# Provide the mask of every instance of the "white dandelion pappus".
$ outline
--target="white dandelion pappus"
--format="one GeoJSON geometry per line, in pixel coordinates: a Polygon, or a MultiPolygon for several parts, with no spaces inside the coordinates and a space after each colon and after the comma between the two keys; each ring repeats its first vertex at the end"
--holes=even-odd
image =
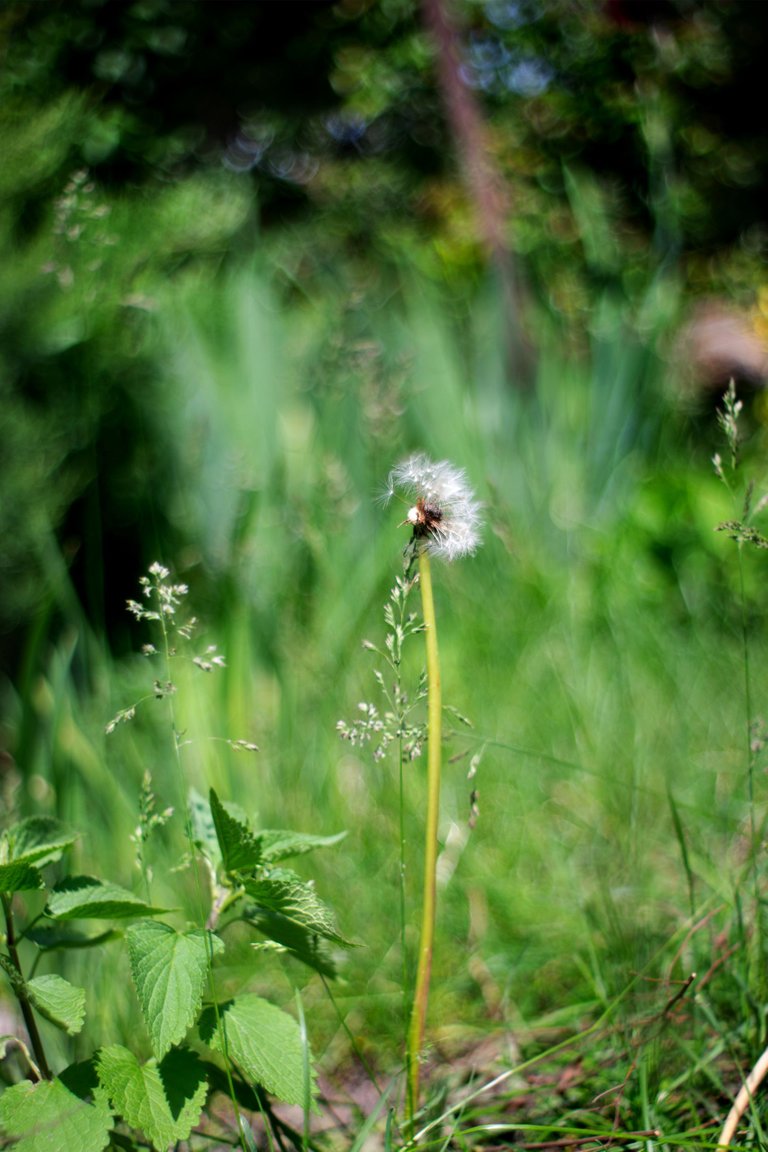
{"type": "Polygon", "coordinates": [[[414,501],[404,521],[413,528],[413,540],[418,545],[422,545],[431,555],[451,561],[462,556],[474,554],[480,542],[481,504],[475,499],[464,471],[447,461],[433,462],[424,453],[417,453],[400,462],[389,474],[385,499],[388,500],[400,492],[408,501],[414,501]]]}

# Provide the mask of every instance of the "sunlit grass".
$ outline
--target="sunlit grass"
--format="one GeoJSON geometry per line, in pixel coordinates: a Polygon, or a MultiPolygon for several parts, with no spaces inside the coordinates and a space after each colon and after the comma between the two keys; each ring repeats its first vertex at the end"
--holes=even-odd
{"type": "MultiPolygon", "coordinates": [[[[580,1035],[615,1004],[610,1024],[577,1043],[580,1104],[554,1083],[549,1097],[520,1071],[508,1080],[541,1122],[531,1139],[568,1131],[568,1116],[610,1091],[626,1131],[680,1124],[676,1147],[735,1081],[720,1068],[761,1044],[765,998],[754,964],[753,892],[744,865],[749,845],[743,654],[734,552],[712,530],[728,511],[705,454],[669,449],[661,388],[648,404],[658,366],[652,340],[625,351],[625,329],[603,318],[595,362],[570,363],[545,346],[536,398],[515,394],[486,344],[462,347],[428,296],[409,295],[375,311],[352,295],[329,329],[327,304],[284,302],[262,269],[168,303],[166,436],[177,487],[156,495],[186,546],[179,556],[155,556],[189,582],[191,601],[228,663],[216,680],[192,668],[179,686],[178,718],[189,781],[235,799],[265,826],[287,826],[323,834],[349,829],[345,849],[312,864],[322,896],[338,908],[342,931],[366,945],[345,957],[333,1007],[314,977],[295,966],[274,979],[286,1005],[299,982],[314,1048],[330,1065],[350,1055],[336,1010],[372,1063],[389,1070],[402,1058],[397,766],[341,744],[335,723],[369,695],[371,665],[360,641],[381,638],[381,611],[402,546],[396,519],[374,500],[392,461],[412,447],[453,459],[478,479],[489,522],[483,551],[442,577],[438,588],[444,699],[473,720],[446,748],[440,830],[444,882],[439,894],[431,1035],[438,1080],[442,1053],[472,1046],[483,1033],[509,1032],[550,1071],[556,1064],[551,1036],[580,1035]],[[693,972],[709,978],[681,999],[684,1027],[670,1025],[666,1007],[693,972]],[[254,758],[202,737],[212,733],[260,745],[254,758]],[[632,383],[643,377],[643,413],[632,430],[632,383]],[[468,829],[472,789],[478,792],[479,820],[468,829]],[[621,370],[621,405],[606,390],[621,370]],[[476,778],[467,780],[469,757],[482,752],[476,778]]],[[[178,802],[160,706],[104,741],[103,726],[147,681],[141,656],[115,662],[74,620],[42,640],[15,712],[27,810],[49,809],[89,832],[76,850],[85,872],[107,855],[126,883],[139,883],[130,836],[143,772],[150,767],[161,804],[178,802]]],[[[762,620],[762,557],[744,554],[755,712],[768,669],[762,620]]],[[[409,900],[417,907],[419,832],[425,793],[422,764],[408,767],[409,900]]],[[[157,840],[157,877],[178,864],[184,843],[170,833],[157,840]]],[[[131,1029],[130,1008],[105,989],[101,1008],[131,1029]]],[[[758,825],[763,814],[762,774],[755,776],[758,825]]]]}

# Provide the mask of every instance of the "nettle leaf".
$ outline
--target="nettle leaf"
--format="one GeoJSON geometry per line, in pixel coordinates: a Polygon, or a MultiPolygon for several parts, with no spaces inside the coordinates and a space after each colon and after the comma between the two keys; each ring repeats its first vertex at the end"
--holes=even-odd
{"type": "Polygon", "coordinates": [[[132,974],[143,1017],[147,1026],[154,1055],[159,1058],[182,1039],[196,1018],[199,1011],[206,982],[211,954],[222,951],[225,945],[215,934],[197,929],[182,934],[163,922],[144,920],[131,926],[126,933],[132,974]]]}
{"type": "Polygon", "coordinates": [[[123,933],[111,928],[97,933],[88,933],[66,921],[61,921],[51,924],[38,924],[24,932],[24,938],[32,942],[43,952],[58,950],[91,948],[121,938],[123,933]]]}
{"type": "Polygon", "coordinates": [[[263,862],[272,864],[284,859],[295,856],[302,855],[320,848],[332,846],[338,843],[346,837],[347,833],[343,832],[330,836],[325,837],[279,830],[262,830],[259,834],[263,855],[263,862]]]}
{"type": "Polygon", "coordinates": [[[278,913],[308,931],[345,946],[353,946],[337,930],[332,912],[324,902],[320,900],[311,884],[303,881],[293,871],[277,869],[267,875],[249,878],[243,881],[244,890],[258,905],[278,913]]]}
{"type": "Polygon", "coordinates": [[[323,946],[321,940],[315,932],[311,932],[281,915],[266,908],[258,908],[248,907],[244,912],[244,919],[270,940],[274,941],[286,949],[289,954],[315,971],[330,978],[334,978],[337,974],[334,960],[323,946]]]}
{"type": "Polygon", "coordinates": [[[7,1138],[15,1138],[14,1152],[91,1152],[101,1152],[109,1142],[113,1119],[104,1093],[97,1091],[91,1104],[71,1091],[59,1078],[52,1081],[43,1081],[35,1084],[25,1081],[6,1089],[0,1098],[0,1128],[7,1138]]]}
{"type": "Polygon", "coordinates": [[[25,862],[14,862],[12,863],[0,864],[0,892],[9,893],[25,890],[32,890],[44,887],[44,882],[41,872],[35,867],[25,862]]]}
{"type": "Polygon", "coordinates": [[[221,853],[209,801],[191,787],[188,798],[188,809],[194,843],[215,866],[221,865],[221,853]]]}
{"type": "Polygon", "coordinates": [[[34,816],[21,821],[7,829],[0,838],[0,862],[6,863],[11,861],[42,865],[59,859],[64,849],[72,844],[77,838],[76,834],[72,833],[59,821],[54,818],[45,816],[34,816]]]}
{"type": "Polygon", "coordinates": [[[222,803],[212,788],[209,794],[210,808],[220,849],[224,869],[228,872],[247,870],[257,867],[262,862],[262,849],[260,839],[255,836],[245,821],[234,816],[222,803]]]}
{"type": "MultiPolygon", "coordinates": [[[[307,1094],[305,1080],[305,1046],[299,1026],[293,1017],[255,994],[245,994],[219,1007],[219,1017],[226,1035],[227,1054],[239,1068],[244,1077],[256,1083],[285,1103],[303,1106],[307,1094]]],[[[202,1015],[199,1028],[202,1039],[215,1051],[222,1051],[222,1034],[217,1028],[214,1008],[208,1008],[202,1015]]],[[[315,1096],[315,1074],[312,1070],[309,1096],[315,1096]]]]}
{"type": "Polygon", "coordinates": [[[153,907],[129,891],[115,884],[104,882],[89,876],[69,876],[60,881],[54,888],[46,909],[46,914],[56,920],[85,919],[110,919],[162,914],[169,909],[153,907]]]}
{"type": "Polygon", "coordinates": [[[58,975],[53,974],[36,977],[26,983],[27,994],[35,1009],[49,1021],[71,1035],[77,1034],[82,1028],[85,1018],[85,991],[73,985],[58,975]]]}
{"type": "Polygon", "coordinates": [[[207,1094],[206,1071],[196,1054],[186,1049],[170,1051],[161,1062],[153,1058],[141,1065],[131,1051],[118,1044],[100,1050],[97,1059],[97,1067],[100,1081],[106,1090],[114,1108],[128,1125],[141,1131],[156,1149],[166,1149],[170,1145],[187,1139],[193,1127],[198,1123],[207,1094]]]}

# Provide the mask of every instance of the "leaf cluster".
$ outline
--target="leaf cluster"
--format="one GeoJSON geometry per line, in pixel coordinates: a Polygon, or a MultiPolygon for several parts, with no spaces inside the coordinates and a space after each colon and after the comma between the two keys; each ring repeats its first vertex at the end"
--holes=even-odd
{"type": "Polygon", "coordinates": [[[315,1083],[306,1041],[293,1016],[248,990],[224,1001],[218,996],[214,967],[226,956],[226,927],[238,919],[325,976],[334,974],[332,958],[321,951],[320,941],[346,945],[329,910],[309,884],[283,865],[285,860],[337,842],[341,837],[316,837],[283,831],[253,831],[246,817],[211,791],[208,801],[196,794],[191,797],[190,818],[196,842],[210,870],[212,906],[207,927],[177,927],[161,918],[170,910],[152,905],[116,883],[90,876],[66,874],[50,884],[42,870],[58,861],[77,836],[53,818],[33,817],[10,826],[0,836],[0,898],[6,920],[0,964],[24,1018],[30,1047],[14,1036],[0,1039],[0,1069],[10,1069],[13,1056],[15,1082],[0,1096],[0,1132],[24,1152],[61,1148],[97,1152],[117,1137],[123,1147],[134,1141],[159,1149],[189,1138],[213,1093],[227,1090],[235,1107],[270,1109],[266,1093],[294,1106],[313,1106],[315,1083]],[[135,995],[146,1031],[149,1054],[114,1043],[98,1048],[86,1061],[52,1072],[38,1024],[41,1018],[70,1037],[81,1032],[87,1018],[87,993],[56,974],[34,975],[39,960],[65,950],[93,948],[125,940],[135,995]],[[43,891],[43,909],[21,926],[22,892],[43,891]],[[35,954],[31,965],[21,960],[29,949],[35,954]],[[107,922],[108,926],[90,930],[93,921],[107,922]]]}

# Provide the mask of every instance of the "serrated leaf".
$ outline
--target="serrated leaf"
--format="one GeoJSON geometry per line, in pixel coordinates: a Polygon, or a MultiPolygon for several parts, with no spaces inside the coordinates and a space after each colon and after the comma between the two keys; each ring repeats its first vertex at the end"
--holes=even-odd
{"type": "Polygon", "coordinates": [[[221,864],[221,853],[209,801],[193,788],[189,790],[188,803],[189,817],[192,829],[193,840],[207,858],[216,866],[221,864]]]}
{"type": "MultiPolygon", "coordinates": [[[[226,1050],[245,1078],[256,1083],[285,1103],[303,1106],[306,1097],[305,1072],[305,1050],[300,1028],[293,1017],[255,994],[245,994],[219,1007],[219,1017],[226,1034],[226,1050]]],[[[202,1038],[214,1051],[222,1051],[222,1036],[216,1025],[216,1017],[212,1008],[208,1008],[201,1017],[200,1032],[202,1038]]],[[[315,1087],[313,1071],[309,1094],[314,1097],[315,1087]]]]}
{"type": "Polygon", "coordinates": [[[320,848],[332,846],[338,843],[346,837],[347,833],[343,832],[326,837],[279,830],[263,830],[258,833],[263,855],[263,862],[273,864],[284,859],[295,856],[302,855],[320,848]]]}
{"type": "Polygon", "coordinates": [[[244,919],[270,940],[275,941],[286,949],[290,955],[315,971],[330,978],[336,977],[336,967],[333,959],[323,947],[320,939],[315,932],[310,932],[299,925],[288,920],[284,916],[265,908],[249,908],[244,911],[244,919]]]}
{"type": "Polygon", "coordinates": [[[126,933],[132,974],[142,1012],[149,1034],[153,1052],[158,1059],[183,1038],[198,1015],[207,978],[211,952],[221,952],[225,945],[215,934],[197,929],[182,934],[165,923],[148,920],[133,924],[126,933]]]}
{"type": "Polygon", "coordinates": [[[337,930],[332,912],[317,895],[313,887],[288,870],[278,869],[265,876],[248,878],[243,882],[244,890],[260,905],[283,916],[308,931],[345,946],[353,946],[337,930]]]}
{"type": "Polygon", "coordinates": [[[7,829],[0,839],[0,860],[4,863],[13,861],[31,863],[42,865],[59,859],[63,850],[74,842],[77,838],[76,834],[72,833],[59,821],[54,818],[45,816],[33,816],[25,819],[7,829]]]}
{"type": "Polygon", "coordinates": [[[112,1125],[112,1116],[103,1093],[96,1093],[93,1103],[86,1102],[69,1090],[59,1078],[34,1084],[25,1081],[5,1090],[0,1099],[0,1128],[8,1138],[17,1138],[13,1152],[92,1152],[101,1152],[109,1142],[112,1125]]]}
{"type": "Polygon", "coordinates": [[[107,1092],[114,1108],[130,1126],[142,1132],[156,1149],[165,1149],[173,1143],[186,1140],[199,1119],[208,1092],[204,1068],[196,1054],[188,1050],[173,1050],[160,1062],[153,1058],[141,1065],[129,1050],[117,1044],[100,1050],[97,1059],[99,1078],[107,1092]]]}
{"type": "Polygon", "coordinates": [[[88,933],[66,921],[59,921],[52,924],[38,924],[24,932],[24,938],[32,942],[43,952],[58,950],[91,948],[121,938],[123,933],[115,929],[92,933],[88,933]]]}
{"type": "Polygon", "coordinates": [[[37,976],[26,983],[28,996],[35,1009],[49,1021],[71,1035],[77,1034],[82,1028],[85,1018],[85,991],[75,986],[56,974],[37,976]]]}
{"type": "Polygon", "coordinates": [[[44,881],[41,873],[36,867],[24,862],[13,862],[0,865],[0,892],[9,893],[26,890],[32,890],[44,887],[44,881]]]}
{"type": "Polygon", "coordinates": [[[55,886],[46,909],[47,915],[57,920],[86,919],[111,919],[162,914],[169,909],[152,907],[129,891],[115,884],[103,882],[93,877],[85,876],[69,876],[55,886]]]}
{"type": "Polygon", "coordinates": [[[222,803],[213,789],[209,792],[210,810],[213,819],[224,868],[227,872],[247,870],[258,866],[262,858],[262,848],[259,840],[244,821],[235,817],[222,803]]]}

